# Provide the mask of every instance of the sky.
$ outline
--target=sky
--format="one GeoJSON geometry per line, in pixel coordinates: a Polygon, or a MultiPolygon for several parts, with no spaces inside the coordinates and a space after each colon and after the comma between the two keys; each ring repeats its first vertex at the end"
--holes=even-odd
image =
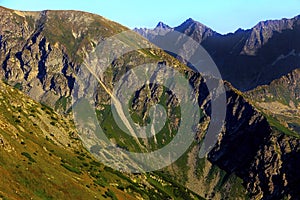
{"type": "Polygon", "coordinates": [[[138,0],[129,0],[125,1],[117,0],[54,0],[0,0],[0,5],[11,9],[37,11],[48,9],[53,10],[78,10],[85,11],[97,14],[131,28],[139,27],[154,28],[159,21],[161,21],[173,27],[178,26],[187,19],[191,18],[204,24],[216,31],[220,33],[224,33],[233,32],[239,28],[247,29],[252,27],[262,20],[272,19],[291,18],[300,14],[300,0],[175,0],[171,1],[167,0],[152,0],[148,1],[138,0]]]}

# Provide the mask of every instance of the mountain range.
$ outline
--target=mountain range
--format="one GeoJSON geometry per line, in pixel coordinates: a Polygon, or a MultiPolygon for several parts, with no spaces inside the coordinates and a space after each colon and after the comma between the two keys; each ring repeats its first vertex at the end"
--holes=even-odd
{"type": "Polygon", "coordinates": [[[157,35],[163,35],[172,30],[188,35],[201,44],[213,58],[219,69],[224,80],[229,81],[233,86],[242,91],[248,91],[260,85],[268,84],[275,79],[279,78],[295,69],[299,68],[299,39],[300,15],[291,19],[271,20],[260,22],[252,28],[247,30],[238,29],[236,32],[223,35],[216,32],[204,25],[190,18],[177,27],[172,28],[160,22],[154,29],[135,29],[133,30],[153,41],[157,35]]]}
{"type": "MultiPolygon", "coordinates": [[[[173,139],[179,126],[178,120],[180,114],[176,95],[162,86],[154,84],[143,85],[136,91],[128,105],[133,121],[138,124],[148,124],[149,107],[155,104],[161,104],[165,109],[169,119],[156,138],[133,140],[119,128],[114,120],[110,106],[111,98],[107,91],[112,90],[121,77],[136,66],[146,63],[155,63],[159,66],[166,63],[174,67],[188,79],[196,94],[199,106],[202,112],[194,142],[184,154],[173,164],[155,172],[132,174],[117,171],[103,165],[95,156],[99,152],[97,144],[88,149],[79,138],[83,136],[75,127],[75,123],[72,117],[72,94],[79,70],[90,53],[105,39],[130,29],[97,15],[76,11],[55,11],[25,12],[12,10],[0,7],[0,57],[1,97],[0,108],[3,112],[0,116],[0,172],[4,178],[0,182],[0,198],[7,199],[179,199],[298,199],[300,195],[298,188],[300,177],[298,170],[299,162],[299,89],[297,85],[299,78],[299,16],[292,19],[275,20],[263,22],[248,30],[241,30],[225,35],[221,35],[191,18],[173,29],[161,22],[153,29],[134,29],[144,37],[138,42],[158,41],[174,30],[192,37],[205,48],[217,65],[225,82],[227,112],[224,125],[218,136],[218,141],[205,158],[199,158],[200,147],[211,120],[211,98],[203,76],[193,70],[189,63],[180,62],[177,56],[156,48],[140,49],[112,59],[109,66],[100,78],[106,87],[99,87],[94,94],[97,118],[106,135],[120,148],[132,151],[140,151],[145,148],[155,151],[173,139]]],[[[119,159],[111,156],[110,152],[106,152],[106,158],[110,160],[119,159]]],[[[92,78],[87,76],[85,82],[91,82],[92,78]]],[[[135,42],[125,40],[126,45],[135,42]]],[[[134,84],[128,79],[128,86],[134,84]]]]}

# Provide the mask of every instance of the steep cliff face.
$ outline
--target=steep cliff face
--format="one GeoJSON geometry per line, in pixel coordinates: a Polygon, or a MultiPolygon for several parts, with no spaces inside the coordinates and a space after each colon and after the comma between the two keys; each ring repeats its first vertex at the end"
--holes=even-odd
{"type": "Polygon", "coordinates": [[[0,46],[1,77],[13,85],[17,85],[32,97],[37,100],[52,106],[62,97],[70,96],[74,84],[76,67],[83,61],[84,55],[94,47],[102,37],[106,37],[126,29],[101,17],[86,13],[78,12],[60,12],[54,11],[32,12],[26,12],[12,11],[1,7],[0,12],[1,17],[0,46]]]}
{"type": "MultiPolygon", "coordinates": [[[[180,179],[185,180],[185,185],[197,192],[207,199],[229,199],[233,197],[236,199],[243,199],[247,198],[252,199],[297,199],[299,195],[295,185],[297,185],[296,181],[299,180],[299,172],[292,166],[299,166],[299,159],[295,158],[299,155],[299,135],[287,129],[279,122],[268,114],[260,112],[244,95],[232,88],[233,87],[227,83],[227,115],[223,129],[218,137],[218,142],[209,153],[207,158],[203,159],[199,159],[199,146],[193,146],[187,154],[188,169],[186,169],[186,173],[178,173],[180,162],[175,162],[169,170],[172,176],[180,176],[180,179]]],[[[204,131],[209,123],[209,119],[205,117],[202,122],[202,127],[204,131]]],[[[200,144],[204,135],[201,133],[197,136],[200,144]]],[[[209,106],[202,105],[205,109],[205,113],[209,113],[209,106]]],[[[201,103],[207,102],[206,100],[201,103]]]]}
{"type": "Polygon", "coordinates": [[[280,133],[276,130],[272,132],[274,132],[265,144],[261,146],[261,149],[257,153],[255,160],[250,167],[248,180],[247,187],[250,192],[255,196],[259,198],[268,199],[285,199],[283,198],[291,199],[295,199],[299,198],[299,192],[296,188],[297,183],[300,177],[298,172],[297,167],[300,163],[299,156],[299,138],[288,136],[284,134],[280,133]]]}
{"type": "MultiPolygon", "coordinates": [[[[240,92],[234,89],[230,84],[226,83],[227,105],[227,112],[224,126],[221,132],[218,136],[218,140],[213,149],[208,154],[207,158],[203,159],[199,158],[199,148],[195,147],[188,153],[189,169],[187,175],[187,180],[186,185],[198,192],[208,199],[246,199],[251,198],[255,199],[256,195],[247,184],[255,183],[256,180],[249,179],[252,164],[256,162],[256,155],[261,150],[261,146],[266,142],[273,133],[265,117],[258,111],[242,96],[240,92]]],[[[202,101],[205,113],[210,113],[210,105],[204,105],[210,100],[206,98],[202,101]]],[[[211,119],[205,118],[202,123],[205,130],[211,119]]],[[[198,137],[198,141],[200,144],[204,136],[201,132],[198,137]]],[[[258,172],[253,172],[255,178],[258,172]]],[[[205,93],[202,86],[202,93],[205,93]]],[[[268,197],[265,193],[263,197],[268,197]]]]}
{"type": "Polygon", "coordinates": [[[227,92],[228,98],[227,109],[227,113],[225,125],[223,132],[219,136],[219,141],[215,148],[210,152],[209,159],[214,162],[220,164],[221,168],[226,169],[230,172],[234,172],[238,173],[243,174],[242,171],[248,168],[250,162],[252,162],[254,157],[256,153],[267,138],[271,134],[271,130],[267,121],[260,113],[241,96],[231,91],[227,92]]]}
{"type": "Polygon", "coordinates": [[[242,178],[245,186],[249,192],[251,198],[256,199],[281,199],[285,197],[293,198],[297,198],[299,194],[293,189],[295,182],[299,176],[296,168],[292,168],[292,165],[299,166],[299,159],[295,159],[296,155],[299,155],[299,138],[283,131],[279,125],[275,126],[270,122],[267,115],[263,115],[252,106],[241,96],[235,94],[231,94],[228,100],[228,109],[225,128],[224,132],[220,134],[219,142],[209,154],[208,158],[211,162],[216,164],[222,169],[229,173],[233,173],[242,178]]]}

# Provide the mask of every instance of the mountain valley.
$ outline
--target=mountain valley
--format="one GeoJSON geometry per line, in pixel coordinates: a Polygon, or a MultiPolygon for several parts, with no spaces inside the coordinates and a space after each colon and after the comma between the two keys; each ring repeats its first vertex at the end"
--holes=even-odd
{"type": "MultiPolygon", "coordinates": [[[[172,28],[162,22],[154,29],[135,29],[142,37],[136,34],[137,41],[123,38],[124,44],[138,46],[162,40],[164,35],[177,31],[191,37],[205,48],[217,65],[223,78],[226,95],[226,116],[224,124],[217,137],[217,142],[203,159],[199,157],[200,149],[211,120],[212,99],[205,82],[211,78],[194,71],[190,63],[180,62],[180,58],[150,44],[151,48],[132,51],[122,56],[109,58],[109,67],[99,76],[105,87],[98,87],[93,94],[95,101],[95,111],[99,123],[110,140],[119,148],[131,151],[141,152],[160,149],[174,138],[179,127],[181,114],[177,96],[162,85],[152,84],[141,85],[126,105],[134,122],[141,125],[149,123],[150,107],[158,103],[165,109],[168,119],[160,132],[153,138],[133,140],[118,125],[114,119],[111,105],[112,97],[109,93],[127,72],[144,63],[153,63],[158,66],[168,64],[185,76],[196,95],[201,116],[198,120],[198,130],[191,145],[176,162],[158,171],[133,174],[118,171],[103,165],[93,152],[97,153],[97,148],[89,148],[79,139],[84,136],[77,129],[72,110],[72,94],[76,89],[80,69],[92,53],[102,41],[130,29],[97,15],[78,11],[52,11],[30,12],[16,11],[0,7],[0,75],[2,79],[0,97],[0,172],[3,176],[0,182],[0,199],[207,199],[299,199],[300,175],[298,171],[300,147],[299,92],[298,83],[300,79],[299,72],[300,55],[299,42],[300,18],[276,20],[261,22],[251,29],[222,35],[196,21],[189,19],[179,26],[172,28]]],[[[92,77],[86,75],[86,83],[92,82],[92,77]]],[[[118,159],[118,156],[111,158],[109,153],[106,158],[111,160],[118,159]]],[[[128,87],[135,84],[128,79],[128,87]]],[[[81,88],[79,92],[86,91],[88,87],[81,88]]]]}

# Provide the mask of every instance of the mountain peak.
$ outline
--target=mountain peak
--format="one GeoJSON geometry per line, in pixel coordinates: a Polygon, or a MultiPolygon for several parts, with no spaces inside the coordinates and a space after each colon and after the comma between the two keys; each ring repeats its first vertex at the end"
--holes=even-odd
{"type": "Polygon", "coordinates": [[[192,23],[196,22],[194,19],[190,18],[189,18],[184,22],[192,22],[192,23]]]}
{"type": "Polygon", "coordinates": [[[204,39],[213,35],[217,33],[213,31],[213,30],[201,23],[191,18],[189,18],[180,25],[174,28],[174,30],[185,34],[189,36],[192,36],[194,40],[201,43],[204,39]]]}
{"type": "Polygon", "coordinates": [[[192,24],[199,23],[200,25],[200,23],[196,21],[191,18],[189,18],[183,22],[180,26],[185,26],[183,25],[188,26],[190,26],[192,24]]]}
{"type": "Polygon", "coordinates": [[[195,19],[189,18],[187,20],[182,23],[182,24],[177,27],[178,28],[180,27],[186,29],[189,27],[194,26],[206,28],[209,28],[203,24],[199,22],[194,20],[195,19]]]}
{"type": "Polygon", "coordinates": [[[161,28],[166,29],[170,29],[171,27],[164,23],[160,21],[155,28],[161,28]]]}

